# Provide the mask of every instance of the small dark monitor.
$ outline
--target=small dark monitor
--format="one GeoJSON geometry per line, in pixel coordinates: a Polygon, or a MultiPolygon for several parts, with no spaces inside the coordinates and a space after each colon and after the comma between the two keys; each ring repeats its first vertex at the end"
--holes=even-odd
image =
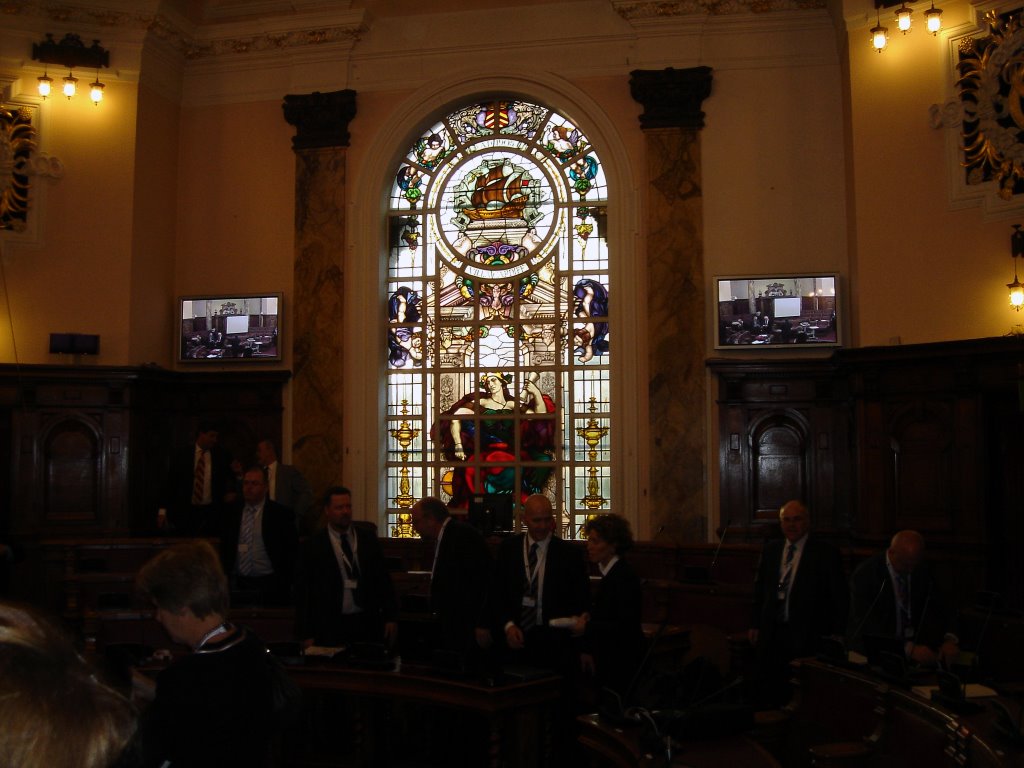
{"type": "Polygon", "coordinates": [[[471,498],[468,510],[468,523],[478,529],[485,536],[512,532],[514,523],[513,497],[509,495],[486,494],[488,495],[475,495],[471,498]]]}

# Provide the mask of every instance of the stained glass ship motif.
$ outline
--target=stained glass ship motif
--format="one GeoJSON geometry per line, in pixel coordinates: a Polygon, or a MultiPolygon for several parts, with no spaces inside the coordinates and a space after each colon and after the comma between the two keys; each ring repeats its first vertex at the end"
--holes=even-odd
{"type": "Polygon", "coordinates": [[[472,221],[483,221],[497,219],[513,219],[522,218],[523,211],[528,201],[528,189],[530,182],[523,169],[519,169],[504,161],[494,161],[489,163],[488,172],[477,177],[474,189],[470,196],[471,206],[465,208],[464,212],[472,221]]]}

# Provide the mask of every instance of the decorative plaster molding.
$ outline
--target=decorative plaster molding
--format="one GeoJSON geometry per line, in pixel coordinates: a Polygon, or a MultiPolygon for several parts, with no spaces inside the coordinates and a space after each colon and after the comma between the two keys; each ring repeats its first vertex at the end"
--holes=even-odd
{"type": "Polygon", "coordinates": [[[32,156],[27,165],[26,169],[27,175],[47,178],[58,179],[63,178],[65,171],[65,167],[62,160],[56,156],[43,152],[36,151],[32,156]]]}
{"type": "Polygon", "coordinates": [[[964,153],[963,121],[966,115],[963,102],[955,84],[963,74],[958,70],[960,49],[968,50],[972,47],[974,38],[983,37],[988,34],[983,18],[979,16],[969,22],[941,32],[948,48],[947,60],[949,69],[948,90],[947,98],[941,103],[931,104],[928,113],[928,121],[931,128],[944,131],[945,137],[944,161],[946,169],[949,207],[953,210],[980,207],[986,220],[999,220],[1024,213],[1024,195],[1001,196],[998,181],[977,181],[972,179],[965,166],[964,153]]]}
{"type": "Polygon", "coordinates": [[[827,7],[825,0],[623,0],[613,0],[612,5],[616,13],[632,24],[639,25],[654,23],[685,16],[714,16],[743,14],[747,13],[760,14],[772,12],[817,9],[823,9],[827,7]]]}
{"type": "Polygon", "coordinates": [[[249,37],[239,37],[225,38],[208,41],[183,41],[185,58],[192,60],[213,57],[221,57],[229,55],[278,51],[341,42],[354,42],[358,39],[362,29],[345,26],[296,30],[284,33],[265,34],[249,37]]]}
{"type": "Polygon", "coordinates": [[[162,40],[189,60],[309,47],[342,41],[356,41],[363,32],[363,13],[349,11],[347,2],[336,12],[320,12],[255,20],[250,19],[197,26],[177,16],[163,12],[149,13],[83,5],[69,5],[53,2],[30,2],[26,0],[0,0],[0,15],[42,19],[65,25],[84,25],[146,32],[162,40]]]}

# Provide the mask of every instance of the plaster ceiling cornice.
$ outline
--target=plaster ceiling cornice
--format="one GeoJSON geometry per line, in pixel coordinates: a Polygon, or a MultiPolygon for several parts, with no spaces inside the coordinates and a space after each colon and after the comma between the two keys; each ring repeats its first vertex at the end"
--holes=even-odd
{"type": "Polygon", "coordinates": [[[649,26],[690,16],[729,16],[745,14],[763,14],[772,12],[822,9],[826,8],[826,0],[612,0],[612,7],[618,15],[635,26],[649,26]]]}
{"type": "Polygon", "coordinates": [[[164,3],[156,1],[124,0],[70,4],[37,0],[0,0],[0,16],[21,18],[27,21],[56,23],[65,26],[84,26],[109,29],[129,36],[140,33],[153,35],[187,60],[214,59],[244,54],[294,50],[334,43],[354,43],[364,30],[364,12],[350,11],[344,3],[338,11],[326,10],[321,6],[309,11],[196,25],[164,3]]]}

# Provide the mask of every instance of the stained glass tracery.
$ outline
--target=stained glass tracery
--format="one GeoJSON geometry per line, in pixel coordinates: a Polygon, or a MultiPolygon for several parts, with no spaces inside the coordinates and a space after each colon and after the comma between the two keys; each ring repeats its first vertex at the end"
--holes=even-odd
{"type": "Polygon", "coordinates": [[[513,99],[471,104],[457,110],[422,132],[397,166],[389,195],[387,273],[387,472],[388,534],[409,536],[408,511],[415,499],[434,494],[458,510],[485,496],[509,497],[518,503],[531,493],[545,493],[562,515],[563,534],[575,537],[589,515],[612,510],[609,261],[607,243],[607,184],[600,160],[582,128],[549,108],[513,99]]]}

